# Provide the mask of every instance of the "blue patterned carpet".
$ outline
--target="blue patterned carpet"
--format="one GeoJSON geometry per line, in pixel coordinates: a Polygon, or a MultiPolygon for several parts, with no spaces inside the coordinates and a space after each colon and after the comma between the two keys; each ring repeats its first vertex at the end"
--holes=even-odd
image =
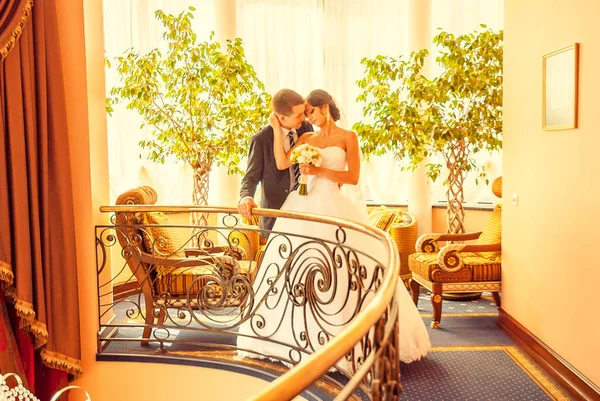
{"type": "MultiPolygon", "coordinates": [[[[532,361],[516,347],[510,338],[503,333],[497,325],[498,310],[488,294],[475,301],[443,301],[443,311],[440,328],[436,330],[429,328],[432,311],[429,291],[422,289],[419,302],[419,310],[427,326],[433,348],[432,352],[420,361],[401,365],[401,381],[403,389],[399,400],[570,400],[569,396],[532,361]]],[[[199,350],[198,345],[180,344],[164,344],[168,352],[162,356],[155,355],[156,344],[151,343],[149,347],[141,347],[138,342],[111,342],[103,354],[98,355],[98,360],[131,360],[155,362],[162,360],[166,363],[180,363],[214,367],[229,370],[243,370],[247,373],[271,381],[288,369],[281,366],[268,365],[263,362],[254,361],[245,367],[231,357],[231,351],[199,350]]],[[[311,401],[331,401],[344,378],[327,375],[322,381],[306,391],[302,396],[311,401]]],[[[223,344],[235,344],[235,339],[214,333],[182,333],[173,333],[178,340],[194,340],[198,343],[198,335],[207,337],[200,340],[223,344]],[[196,337],[187,339],[191,335],[196,337]]],[[[141,328],[122,328],[118,336],[134,338],[141,334],[141,328]]],[[[353,396],[356,401],[366,399],[366,395],[359,392],[353,396]]]]}
{"type": "MultiPolygon", "coordinates": [[[[442,303],[442,316],[453,315],[466,315],[470,316],[479,315],[498,316],[498,309],[494,303],[490,293],[483,293],[482,297],[476,300],[470,301],[454,301],[444,299],[442,303]]],[[[422,316],[427,317],[431,317],[433,311],[430,297],[432,293],[425,288],[421,288],[418,305],[418,309],[422,316]]]]}
{"type": "Polygon", "coordinates": [[[432,345],[438,347],[442,346],[445,347],[485,346],[500,345],[513,345],[513,341],[503,332],[497,327],[497,316],[446,316],[442,315],[441,325],[439,329],[431,329],[430,324],[433,318],[425,317],[423,319],[427,325],[432,345]]]}
{"type": "Polygon", "coordinates": [[[416,363],[401,365],[403,391],[400,400],[539,400],[567,399],[554,383],[550,382],[535,366],[527,366],[527,371],[516,360],[523,360],[527,357],[512,347],[491,347],[485,348],[435,350],[424,359],[416,363]]]}
{"type": "Polygon", "coordinates": [[[497,326],[498,310],[490,294],[485,292],[480,299],[468,301],[443,300],[440,329],[430,329],[432,317],[431,292],[422,287],[419,298],[418,309],[428,328],[433,349],[427,357],[411,364],[401,364],[402,382],[403,390],[400,400],[569,400],[569,396],[531,360],[515,346],[512,340],[497,326]]]}

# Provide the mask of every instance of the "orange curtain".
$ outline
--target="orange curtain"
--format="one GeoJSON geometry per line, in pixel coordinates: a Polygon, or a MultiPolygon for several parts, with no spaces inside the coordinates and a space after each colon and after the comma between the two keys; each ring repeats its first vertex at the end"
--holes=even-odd
{"type": "Polygon", "coordinates": [[[31,1],[2,0],[0,7],[0,55],[0,125],[2,132],[0,138],[0,286],[18,321],[12,328],[27,375],[30,387],[43,401],[45,390],[39,387],[58,371],[75,378],[81,374],[78,299],[73,201],[64,87],[61,65],[55,0],[39,0],[31,9],[31,1]],[[35,352],[28,353],[27,338],[35,352]]]}
{"type": "Polygon", "coordinates": [[[0,3],[0,62],[6,57],[8,53],[14,46],[20,35],[21,35],[22,29],[29,17],[32,6],[32,0],[2,0],[0,3]]]}

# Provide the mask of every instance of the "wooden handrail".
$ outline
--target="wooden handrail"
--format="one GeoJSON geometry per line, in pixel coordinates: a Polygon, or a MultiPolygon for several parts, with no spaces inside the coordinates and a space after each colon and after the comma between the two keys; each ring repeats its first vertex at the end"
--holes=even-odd
{"type": "MultiPolygon", "coordinates": [[[[280,217],[306,221],[325,223],[351,229],[358,232],[364,233],[376,238],[380,238],[385,234],[381,231],[373,227],[338,218],[308,213],[301,213],[262,208],[254,208],[252,213],[258,216],[263,216],[279,218],[280,217]]],[[[101,206],[100,211],[104,213],[125,213],[148,212],[160,212],[170,214],[197,213],[222,213],[235,215],[239,214],[237,208],[231,207],[197,206],[177,206],[143,205],[118,205],[116,206],[101,206]]]]}

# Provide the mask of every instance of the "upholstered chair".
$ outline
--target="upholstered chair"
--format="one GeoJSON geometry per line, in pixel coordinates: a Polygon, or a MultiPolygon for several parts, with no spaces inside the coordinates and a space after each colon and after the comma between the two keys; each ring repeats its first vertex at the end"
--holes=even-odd
{"type": "MultiPolygon", "coordinates": [[[[144,297],[145,313],[141,312],[146,324],[143,333],[143,338],[148,339],[153,326],[163,325],[168,308],[190,307],[195,309],[202,308],[235,306],[244,302],[243,294],[231,295],[226,287],[232,278],[248,280],[246,288],[250,288],[256,272],[256,263],[248,261],[244,250],[239,247],[231,245],[194,248],[188,246],[190,241],[181,241],[175,230],[168,227],[168,216],[159,212],[124,212],[115,214],[114,222],[118,241],[123,250],[122,254],[138,284],[138,290],[144,297]]],[[[143,186],[128,191],[120,195],[116,201],[116,205],[154,205],[157,200],[156,192],[151,187],[143,186]]],[[[145,346],[149,341],[143,341],[145,346]]]]}
{"type": "Polygon", "coordinates": [[[259,216],[253,215],[250,220],[241,216],[241,223],[232,230],[229,235],[229,239],[231,243],[236,245],[244,250],[248,260],[253,261],[257,264],[260,264],[264,251],[267,240],[261,233],[259,229],[259,216]]]}
{"type": "Polygon", "coordinates": [[[411,276],[411,272],[409,268],[408,261],[409,255],[414,252],[417,236],[418,227],[416,219],[411,215],[400,209],[384,207],[369,208],[369,224],[386,232],[392,237],[397,247],[399,254],[401,263],[400,272],[400,277],[407,288],[411,276]]]}
{"type": "MultiPolygon", "coordinates": [[[[439,328],[442,311],[442,297],[443,293],[491,292],[496,305],[500,308],[501,274],[501,228],[502,204],[497,204],[494,209],[487,223],[481,232],[458,234],[448,234],[434,233],[422,235],[417,241],[416,252],[409,256],[409,268],[412,273],[410,284],[413,300],[417,305],[420,287],[424,286],[432,292],[431,299],[433,310],[432,328],[439,328]],[[465,244],[461,242],[475,240],[475,244],[465,244]],[[445,242],[445,246],[440,247],[440,242],[445,242]]],[[[502,178],[498,177],[492,184],[492,192],[501,199],[502,193],[502,178]]]]}

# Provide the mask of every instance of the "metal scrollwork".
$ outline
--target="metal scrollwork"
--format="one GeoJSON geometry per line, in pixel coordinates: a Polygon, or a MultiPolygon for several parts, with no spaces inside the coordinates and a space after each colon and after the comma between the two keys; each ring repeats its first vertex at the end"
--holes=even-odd
{"type": "MultiPolygon", "coordinates": [[[[255,356],[277,359],[288,365],[297,364],[307,355],[324,346],[351,322],[375,296],[386,276],[388,267],[354,247],[352,228],[331,224],[330,240],[304,237],[287,233],[271,233],[264,247],[259,242],[260,229],[241,227],[238,215],[225,213],[219,227],[200,227],[145,224],[144,211],[116,212],[110,217],[111,225],[97,227],[97,267],[100,303],[100,327],[99,342],[136,341],[143,345],[157,347],[157,352],[167,352],[182,340],[181,332],[185,332],[185,343],[208,349],[255,352],[255,356]],[[262,354],[251,346],[240,347],[240,338],[246,337],[252,341],[274,344],[282,349],[282,353],[262,354]],[[111,328],[130,327],[138,337],[125,336],[110,337],[111,328]],[[191,232],[188,238],[174,245],[171,230],[191,232]],[[279,336],[283,327],[289,327],[289,336],[279,336]],[[258,267],[255,255],[262,251],[262,261],[258,267]],[[109,313],[117,317],[106,323],[109,313]]],[[[397,320],[388,317],[397,315],[397,309],[389,309],[373,329],[346,354],[337,369],[349,375],[365,366],[370,366],[361,386],[372,389],[373,400],[387,400],[399,393],[397,320]]]]}
{"type": "Polygon", "coordinates": [[[368,381],[370,381],[372,401],[386,401],[399,400],[401,388],[399,380],[400,376],[399,354],[398,319],[390,318],[397,315],[397,311],[395,306],[389,308],[387,313],[381,318],[375,328],[374,346],[377,351],[377,358],[371,369],[368,381]]]}

